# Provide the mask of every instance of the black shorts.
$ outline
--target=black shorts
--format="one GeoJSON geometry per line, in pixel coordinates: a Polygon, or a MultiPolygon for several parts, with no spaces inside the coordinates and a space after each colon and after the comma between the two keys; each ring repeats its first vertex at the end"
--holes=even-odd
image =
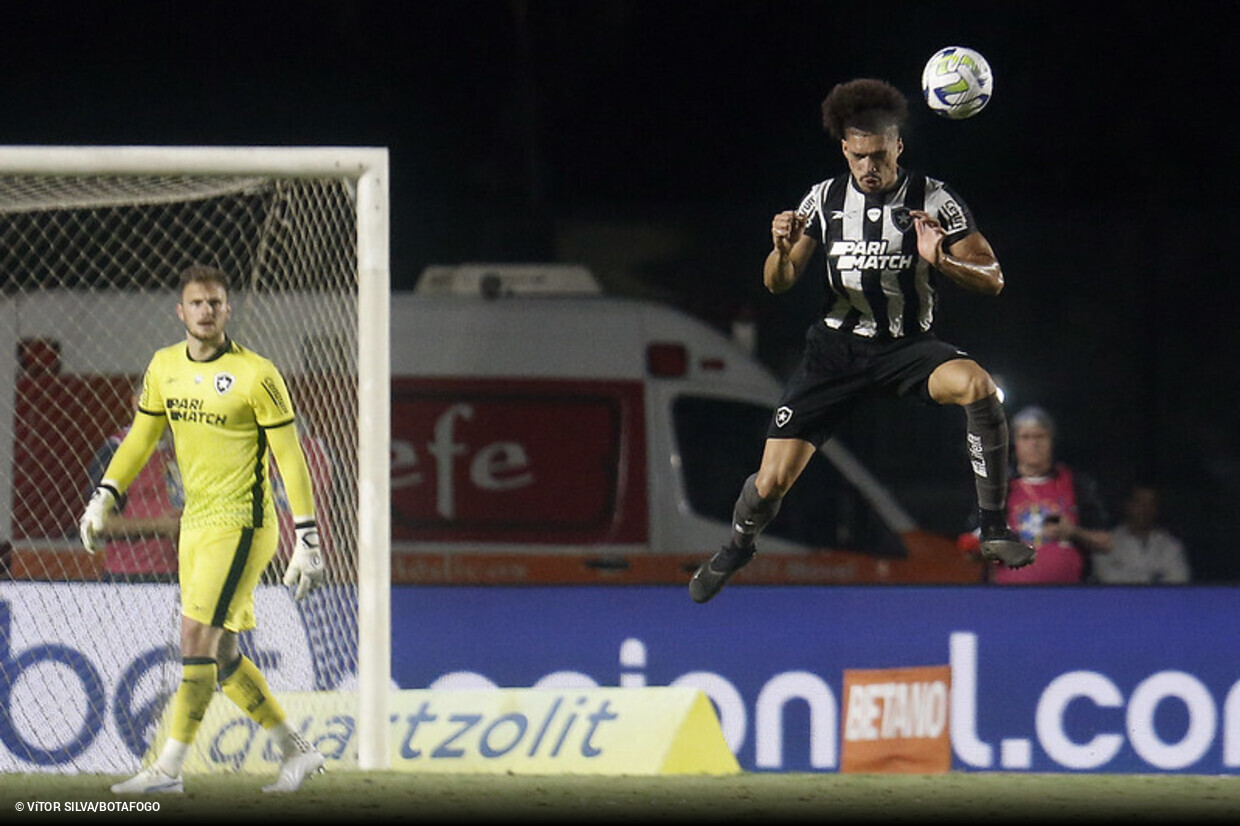
{"type": "Polygon", "coordinates": [[[789,380],[773,415],[767,434],[768,438],[796,438],[820,445],[830,437],[838,425],[863,398],[884,395],[892,396],[935,405],[928,392],[928,378],[938,366],[950,360],[970,357],[966,352],[927,333],[893,339],[872,340],[847,332],[835,331],[819,321],[809,329],[801,362],[789,380]]]}

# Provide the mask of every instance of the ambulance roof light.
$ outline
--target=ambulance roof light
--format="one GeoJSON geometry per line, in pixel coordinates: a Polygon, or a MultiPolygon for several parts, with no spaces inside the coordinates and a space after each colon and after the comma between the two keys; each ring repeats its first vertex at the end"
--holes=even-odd
{"type": "Polygon", "coordinates": [[[682,378],[687,376],[689,369],[689,354],[688,349],[683,343],[667,341],[656,341],[648,344],[646,350],[647,371],[649,375],[659,378],[682,378]]]}

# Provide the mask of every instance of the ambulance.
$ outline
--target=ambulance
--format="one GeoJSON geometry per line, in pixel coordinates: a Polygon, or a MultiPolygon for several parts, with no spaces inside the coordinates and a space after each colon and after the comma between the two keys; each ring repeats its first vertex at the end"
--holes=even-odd
{"type": "MultiPolygon", "coordinates": [[[[733,337],[665,304],[604,294],[587,268],[571,265],[467,264],[427,268],[413,291],[392,295],[392,578],[397,583],[686,583],[693,569],[729,539],[732,506],[745,478],[757,468],[772,407],[781,390],[778,380],[733,337]]],[[[947,539],[921,530],[890,493],[837,439],[826,444],[778,517],[759,541],[760,554],[734,583],[978,582],[981,571],[947,539]],[[865,547],[857,541],[855,501],[872,510],[896,547],[865,547]]]]}

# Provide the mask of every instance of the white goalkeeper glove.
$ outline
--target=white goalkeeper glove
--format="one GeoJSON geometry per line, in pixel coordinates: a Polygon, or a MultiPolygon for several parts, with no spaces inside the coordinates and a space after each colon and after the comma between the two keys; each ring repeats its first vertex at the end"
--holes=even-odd
{"type": "Polygon", "coordinates": [[[286,586],[295,587],[294,599],[298,601],[302,600],[312,589],[323,582],[326,576],[325,566],[321,552],[317,527],[313,521],[298,524],[295,528],[296,540],[294,550],[282,581],[286,586]]]}
{"type": "Polygon", "coordinates": [[[80,535],[83,546],[88,553],[94,554],[106,544],[100,537],[108,516],[115,511],[119,496],[113,487],[105,483],[96,487],[79,522],[80,535]]]}

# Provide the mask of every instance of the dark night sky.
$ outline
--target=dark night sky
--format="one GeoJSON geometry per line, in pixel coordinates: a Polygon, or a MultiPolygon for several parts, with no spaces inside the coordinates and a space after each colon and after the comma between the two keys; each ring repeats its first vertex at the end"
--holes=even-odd
{"type": "Polygon", "coordinates": [[[843,169],[819,125],[818,104],[833,83],[859,76],[882,76],[915,97],[924,60],[943,45],[972,45],[988,57],[996,75],[995,99],[980,116],[959,124],[936,119],[914,97],[904,162],[952,183],[968,201],[1004,264],[1009,287],[998,301],[947,294],[939,332],[1012,381],[1019,403],[1045,403],[1059,416],[1067,453],[1105,479],[1154,474],[1176,490],[1178,526],[1221,554],[1237,527],[1234,513],[1240,478],[1234,409],[1240,328],[1234,321],[1235,266],[1221,240],[1240,220],[1232,128],[1239,65],[1234,3],[1187,0],[1149,10],[1130,2],[845,2],[729,0],[531,0],[527,2],[49,2],[8,7],[0,34],[0,142],[15,144],[331,144],[388,146],[393,166],[393,282],[407,288],[427,263],[554,258],[565,229],[585,221],[674,228],[683,243],[669,260],[644,262],[634,275],[646,288],[713,321],[750,302],[776,344],[800,338],[798,310],[812,314],[817,298],[807,293],[798,307],[760,295],[756,285],[771,213],[794,204],[808,185],[843,169]]]}
{"type": "MultiPolygon", "coordinates": [[[[756,221],[838,166],[818,126],[817,104],[833,82],[864,74],[885,77],[915,95],[922,62],[942,44],[970,44],[989,56],[997,77],[996,99],[984,114],[967,123],[940,122],[916,106],[906,160],[956,183],[982,216],[1023,204],[1126,203],[1156,180],[1184,174],[1193,190],[1211,186],[1225,154],[1224,104],[1231,103],[1237,61],[1222,3],[1189,2],[1138,13],[1130,3],[900,1],[864,7],[839,2],[594,0],[440,2],[73,2],[49,1],[11,7],[0,30],[2,138],[11,143],[330,143],[386,145],[393,155],[398,279],[412,278],[421,265],[496,243],[477,222],[485,216],[556,215],[582,208],[636,210],[704,203],[757,208],[756,221]]],[[[527,252],[499,247],[495,255],[527,252]]]]}

